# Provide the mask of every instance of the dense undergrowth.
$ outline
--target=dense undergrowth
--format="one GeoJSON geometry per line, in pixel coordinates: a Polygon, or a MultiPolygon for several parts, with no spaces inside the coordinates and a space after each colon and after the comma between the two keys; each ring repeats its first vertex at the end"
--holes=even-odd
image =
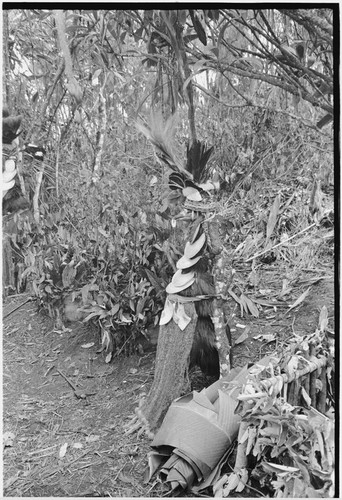
{"type": "MultiPolygon", "coordinates": [[[[103,343],[108,352],[108,361],[115,352],[129,353],[134,350],[138,333],[158,323],[164,299],[164,290],[169,280],[176,261],[182,253],[185,242],[175,240],[172,224],[172,212],[168,204],[166,176],[150,155],[142,168],[138,150],[134,164],[121,160],[117,169],[109,162],[105,164],[103,180],[89,190],[83,171],[71,165],[64,150],[66,166],[60,179],[60,194],[58,198],[51,196],[42,203],[42,214],[38,225],[27,212],[13,216],[16,229],[12,235],[12,243],[15,250],[17,274],[17,292],[28,288],[40,299],[40,305],[55,317],[57,326],[62,327],[65,300],[72,302],[79,311],[78,319],[96,322],[101,326],[103,343]]],[[[249,146],[240,145],[240,129],[232,124],[226,132],[227,140],[217,144],[214,130],[209,139],[215,146],[214,158],[209,166],[218,172],[221,180],[220,211],[223,223],[225,247],[237,259],[246,260],[261,253],[261,262],[270,263],[278,259],[285,260],[294,271],[313,265],[319,258],[320,253],[329,251],[329,234],[325,240],[319,231],[320,221],[332,215],[332,158],[323,147],[327,136],[298,126],[290,120],[282,124],[279,115],[262,119],[257,130],[253,121],[245,132],[245,142],[252,141],[249,146]],[[311,224],[309,245],[306,230],[311,224]],[[319,181],[319,192],[314,192],[319,181]],[[286,241],[298,233],[294,240],[286,241]]],[[[332,222],[328,220],[326,231],[327,235],[332,222]]]]}
{"type": "MultiPolygon", "coordinates": [[[[17,198],[3,202],[4,262],[12,279],[3,289],[6,295],[28,292],[54,320],[55,331],[64,331],[69,319],[94,323],[100,332],[106,362],[140,349],[140,339],[158,325],[165,302],[165,291],[186,244],[179,230],[184,205],[175,203],[168,182],[169,172],[157,161],[151,146],[137,129],[137,123],[148,125],[152,112],[161,113],[165,120],[176,113],[175,137],[168,137],[183,168],[186,163],[187,145],[198,140],[213,148],[205,180],[219,181],[220,187],[211,193],[207,204],[216,209],[205,214],[219,226],[232,280],[228,297],[243,315],[260,318],[265,308],[298,307],[309,294],[311,284],[290,303],[286,300],[305,272],[319,271],[321,261],[330,262],[334,251],[333,118],[333,30],[338,18],[332,9],[226,9],[210,10],[78,10],[12,9],[4,12],[4,95],[10,116],[19,115],[22,129],[15,144],[8,141],[2,159],[17,163],[17,198]],[[267,282],[267,265],[274,271],[279,264],[278,289],[273,293],[267,282]],[[36,147],[45,153],[35,157],[36,147]]],[[[257,480],[276,496],[306,496],[303,486],[311,485],[311,466],[324,463],[319,434],[316,441],[314,412],[270,398],[263,413],[245,417],[251,424],[247,448],[260,458],[273,459],[279,450],[284,467],[297,465],[301,471],[256,467],[257,480]],[[289,461],[287,439],[294,439],[296,461],[300,453],[310,454],[308,468],[289,461]]],[[[223,496],[240,493],[234,474],[228,476],[223,496]]],[[[311,494],[324,495],[321,482],[316,479],[311,494]]],[[[326,268],[314,274],[312,282],[326,278],[326,268]]],[[[323,336],[326,325],[318,327],[323,336]]]]}

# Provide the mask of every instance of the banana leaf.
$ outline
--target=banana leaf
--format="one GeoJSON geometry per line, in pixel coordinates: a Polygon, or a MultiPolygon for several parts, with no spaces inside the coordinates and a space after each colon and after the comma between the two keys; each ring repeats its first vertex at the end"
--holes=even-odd
{"type": "MultiPolygon", "coordinates": [[[[214,481],[225,460],[227,453],[238,434],[240,422],[240,416],[234,412],[238,404],[237,398],[243,384],[248,380],[249,372],[254,366],[246,366],[240,369],[232,369],[230,373],[213,384],[200,392],[194,391],[173,401],[162,423],[151,444],[153,449],[148,456],[149,463],[148,480],[157,472],[161,480],[169,485],[172,491],[190,489],[194,484],[197,492],[211,485],[214,481]]],[[[256,363],[265,367],[269,364],[271,357],[267,356],[256,363]]]]}

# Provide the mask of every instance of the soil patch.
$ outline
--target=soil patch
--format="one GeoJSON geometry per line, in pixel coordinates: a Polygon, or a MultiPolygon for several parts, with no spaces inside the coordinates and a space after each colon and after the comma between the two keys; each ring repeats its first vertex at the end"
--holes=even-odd
{"type": "MultiPolygon", "coordinates": [[[[37,312],[36,302],[28,302],[11,314],[6,315],[25,300],[25,296],[7,298],[4,305],[3,346],[3,416],[5,439],[4,458],[4,496],[47,497],[51,496],[80,497],[92,496],[135,497],[161,497],[168,489],[156,481],[146,484],[144,480],[150,441],[142,434],[125,435],[125,426],[134,415],[141,393],[148,392],[153,380],[154,368],[154,352],[114,360],[110,365],[105,363],[103,354],[99,352],[100,340],[96,330],[81,323],[73,323],[61,331],[56,331],[51,319],[37,312]]],[[[292,336],[313,333],[316,329],[321,308],[325,305],[328,310],[330,331],[334,330],[334,284],[332,262],[325,262],[320,269],[303,271],[297,276],[287,277],[284,269],[269,266],[263,269],[257,286],[258,290],[268,290],[262,300],[270,304],[261,306],[259,317],[242,315],[239,308],[232,300],[230,322],[233,345],[233,366],[241,366],[283,348],[292,336]],[[290,310],[288,305],[293,303],[309,288],[306,298],[296,307],[290,310]],[[278,297],[283,292],[283,302],[278,297]]],[[[243,269],[237,269],[237,279],[247,280],[243,269]]],[[[255,290],[251,288],[251,294],[256,297],[255,290]]]]}

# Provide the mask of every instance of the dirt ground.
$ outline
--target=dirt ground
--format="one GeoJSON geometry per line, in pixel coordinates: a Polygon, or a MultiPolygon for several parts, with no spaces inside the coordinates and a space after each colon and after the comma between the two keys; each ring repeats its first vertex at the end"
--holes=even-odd
{"type": "MultiPolygon", "coordinates": [[[[150,450],[149,441],[144,435],[125,435],[125,426],[133,416],[141,392],[147,392],[153,380],[154,352],[114,360],[110,365],[105,363],[103,354],[99,352],[100,340],[95,330],[81,323],[71,323],[62,331],[56,331],[51,319],[37,312],[35,301],[28,302],[11,313],[15,307],[23,303],[28,296],[22,295],[6,299],[3,310],[3,427],[5,446],[3,452],[4,497],[11,497],[107,497],[161,497],[168,489],[156,480],[144,483],[144,474],[147,464],[147,454],[150,450]]],[[[320,310],[325,305],[328,309],[330,331],[334,332],[334,279],[333,262],[329,259],[318,268],[302,271],[299,275],[288,276],[288,292],[283,295],[283,303],[279,298],[286,273],[275,264],[263,268],[257,288],[268,290],[262,299],[270,305],[263,305],[258,319],[250,315],[241,317],[240,309],[232,300],[230,322],[233,344],[233,366],[241,366],[283,348],[290,337],[296,334],[313,333],[317,327],[320,310]],[[303,303],[289,311],[289,307],[310,286],[310,290],[303,303]]],[[[245,272],[241,267],[236,278],[245,279],[245,272]]],[[[257,298],[257,293],[252,289],[251,294],[257,298]]]]}

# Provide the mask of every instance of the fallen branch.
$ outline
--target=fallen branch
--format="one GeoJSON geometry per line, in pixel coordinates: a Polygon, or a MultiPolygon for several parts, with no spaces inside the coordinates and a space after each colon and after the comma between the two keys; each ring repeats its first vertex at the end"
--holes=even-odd
{"type": "Polygon", "coordinates": [[[316,225],[316,223],[314,223],[300,231],[287,239],[283,241],[282,241],[270,248],[266,249],[260,253],[253,256],[247,259],[245,262],[248,262],[257,258],[269,252],[278,247],[287,243],[294,238],[302,233],[307,231],[316,225]]]}
{"type": "Polygon", "coordinates": [[[86,399],[86,395],[87,396],[83,391],[79,391],[76,387],[63,372],[56,368],[56,371],[63,377],[73,390],[75,395],[78,399],[86,399]]]}
{"type": "Polygon", "coordinates": [[[34,297],[29,297],[23,302],[7,313],[3,315],[3,319],[7,318],[7,317],[20,308],[27,303],[34,300],[38,300],[34,297]]]}

